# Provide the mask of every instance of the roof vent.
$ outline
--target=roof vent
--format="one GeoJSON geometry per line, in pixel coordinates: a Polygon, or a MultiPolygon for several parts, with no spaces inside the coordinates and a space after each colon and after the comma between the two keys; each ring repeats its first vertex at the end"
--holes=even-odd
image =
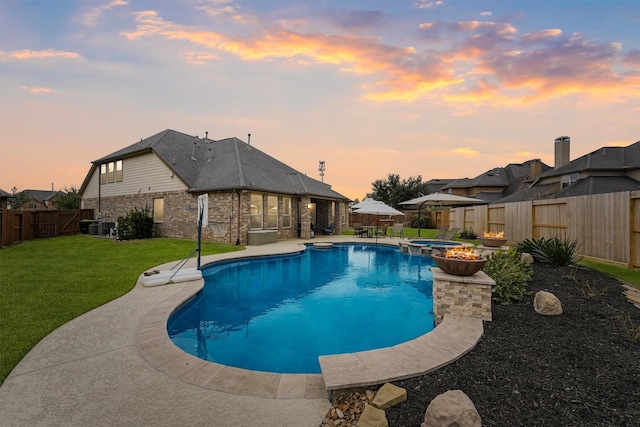
{"type": "MultiPolygon", "coordinates": [[[[196,141],[194,141],[193,144],[191,159],[195,161],[196,160],[195,155],[196,141]]],[[[197,139],[197,136],[196,137],[197,139]]]]}
{"type": "Polygon", "coordinates": [[[251,135],[249,132],[248,137],[248,145],[252,144],[251,143],[250,141],[251,139],[251,135]]]}
{"type": "Polygon", "coordinates": [[[208,158],[207,162],[211,162],[212,158],[211,153],[211,149],[209,146],[208,151],[208,158]]]}

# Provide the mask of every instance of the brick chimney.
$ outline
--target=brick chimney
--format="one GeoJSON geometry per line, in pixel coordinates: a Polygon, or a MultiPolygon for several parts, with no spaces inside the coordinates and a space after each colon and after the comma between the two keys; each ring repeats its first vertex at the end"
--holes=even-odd
{"type": "Polygon", "coordinates": [[[555,139],[555,145],[554,143],[555,151],[555,161],[554,168],[557,169],[569,163],[570,161],[570,136],[560,136],[555,139]]]}

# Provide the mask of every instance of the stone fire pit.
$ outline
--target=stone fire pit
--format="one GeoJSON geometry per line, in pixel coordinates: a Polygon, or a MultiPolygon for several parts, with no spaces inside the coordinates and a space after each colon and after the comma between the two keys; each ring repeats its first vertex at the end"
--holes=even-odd
{"type": "Polygon", "coordinates": [[[478,239],[482,245],[489,247],[500,247],[504,245],[507,241],[507,239],[505,238],[494,238],[482,237],[478,237],[478,239]]]}
{"type": "Polygon", "coordinates": [[[449,258],[441,254],[432,254],[432,257],[437,266],[444,272],[451,275],[462,276],[470,276],[481,270],[485,265],[487,261],[484,259],[469,259],[449,258]]]}

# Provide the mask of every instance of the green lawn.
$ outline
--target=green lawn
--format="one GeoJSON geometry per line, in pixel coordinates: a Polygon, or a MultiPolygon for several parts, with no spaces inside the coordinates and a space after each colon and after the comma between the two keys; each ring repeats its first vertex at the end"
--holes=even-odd
{"type": "MultiPolygon", "coordinates": [[[[0,384],[13,368],[35,344],[52,331],[72,319],[128,292],[134,286],[139,275],[149,268],[186,257],[197,245],[192,241],[169,239],[155,239],[121,242],[84,235],[33,240],[0,250],[0,384]]],[[[224,244],[202,243],[202,255],[207,255],[244,249],[243,247],[224,244]]]]}

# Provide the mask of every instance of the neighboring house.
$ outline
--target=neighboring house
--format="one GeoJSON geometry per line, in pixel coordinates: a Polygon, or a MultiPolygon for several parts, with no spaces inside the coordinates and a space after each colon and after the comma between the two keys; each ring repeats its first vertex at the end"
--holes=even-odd
{"type": "Polygon", "coordinates": [[[496,167],[488,171],[473,178],[464,178],[454,180],[441,188],[441,192],[480,199],[487,202],[493,202],[517,192],[519,189],[527,187],[526,183],[531,181],[545,171],[552,169],[538,159],[533,159],[520,164],[510,164],[504,167],[496,167]]]}
{"type": "Polygon", "coordinates": [[[335,233],[339,235],[348,223],[348,198],[331,189],[329,185],[306,176],[247,143],[233,137],[217,141],[207,138],[203,139],[171,130],[166,130],[94,161],[79,191],[83,208],[93,208],[104,221],[114,222],[132,210],[148,208],[152,211],[155,224],[155,235],[182,238],[193,238],[197,236],[198,196],[208,194],[208,227],[203,228],[202,240],[225,242],[245,245],[249,243],[249,235],[276,233],[278,239],[311,237],[313,231],[335,224],[335,233]]]}
{"type": "Polygon", "coordinates": [[[54,210],[56,209],[54,201],[54,197],[59,193],[61,193],[58,191],[40,190],[23,190],[22,192],[29,196],[29,200],[18,209],[23,210],[54,210]]]}
{"type": "Polygon", "coordinates": [[[635,191],[640,190],[640,141],[625,147],[603,147],[569,162],[570,137],[558,137],[555,142],[555,167],[542,173],[529,185],[511,196],[497,201],[501,203],[548,198],[567,197],[625,191],[635,191]]]}
{"type": "Polygon", "coordinates": [[[1,189],[0,190],[0,207],[3,211],[4,210],[8,209],[8,199],[13,197],[12,196],[11,194],[1,189]]]}

